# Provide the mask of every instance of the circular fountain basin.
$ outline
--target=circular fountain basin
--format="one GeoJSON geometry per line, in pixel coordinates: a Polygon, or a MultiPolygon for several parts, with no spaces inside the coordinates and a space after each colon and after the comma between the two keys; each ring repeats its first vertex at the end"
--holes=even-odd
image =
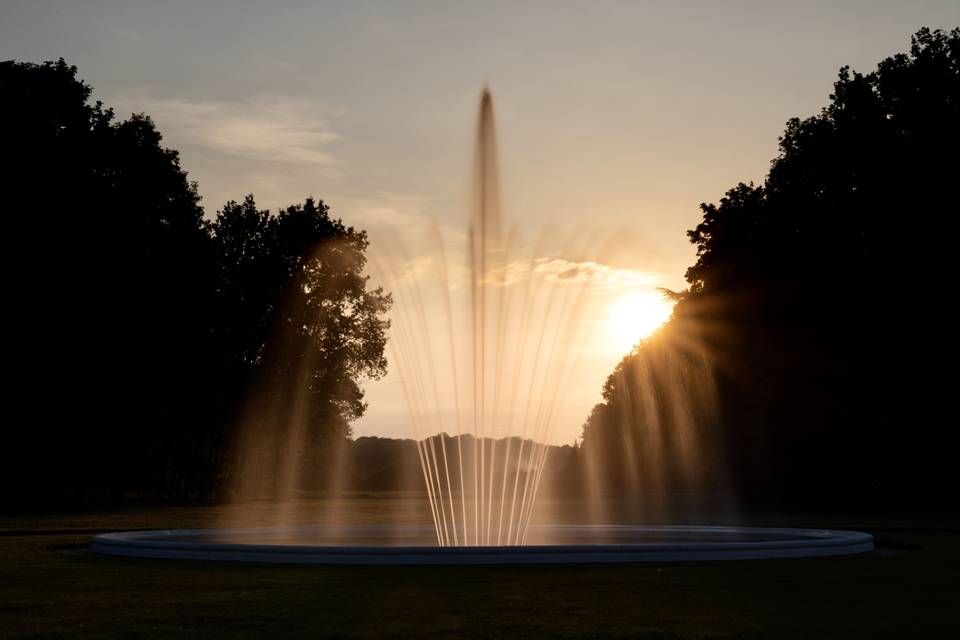
{"type": "Polygon", "coordinates": [[[153,558],[308,564],[397,565],[613,564],[761,559],[845,555],[872,551],[873,536],[861,532],[812,529],[701,526],[567,525],[531,527],[527,545],[512,546],[437,546],[432,527],[370,525],[343,527],[310,526],[275,528],[214,529],[123,532],[96,535],[90,547],[97,554],[153,558]]]}

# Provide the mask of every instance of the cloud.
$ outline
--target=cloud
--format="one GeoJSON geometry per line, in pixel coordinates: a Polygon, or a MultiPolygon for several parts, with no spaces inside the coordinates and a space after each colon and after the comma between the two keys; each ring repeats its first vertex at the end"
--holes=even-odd
{"type": "Polygon", "coordinates": [[[127,27],[118,27],[109,28],[109,32],[118,38],[130,41],[136,44],[142,44],[145,42],[145,38],[138,32],[127,27]]]}
{"type": "MultiPolygon", "coordinates": [[[[662,282],[662,276],[633,269],[618,268],[594,261],[572,261],[560,258],[541,257],[533,261],[533,273],[542,275],[546,280],[563,284],[583,283],[587,282],[598,288],[624,289],[650,287],[662,282]]],[[[514,261],[491,273],[488,282],[513,285],[530,272],[531,262],[514,261]]]]}
{"type": "Polygon", "coordinates": [[[415,194],[382,193],[373,197],[355,198],[343,197],[339,208],[347,211],[351,223],[364,228],[380,230],[393,234],[402,229],[409,233],[411,226],[418,229],[430,223],[431,219],[426,213],[427,199],[422,196],[415,194]]]}
{"type": "Polygon", "coordinates": [[[571,282],[578,282],[587,280],[599,286],[618,287],[635,287],[650,286],[661,282],[662,278],[658,275],[633,269],[618,268],[594,261],[573,262],[562,259],[544,259],[538,262],[537,270],[550,274],[556,279],[571,282]]]}
{"type": "Polygon", "coordinates": [[[193,101],[181,98],[161,98],[142,96],[121,95],[114,98],[112,102],[132,111],[145,111],[154,119],[161,131],[194,147],[259,163],[303,165],[332,170],[340,163],[328,147],[339,137],[329,124],[329,117],[305,100],[280,96],[264,96],[248,101],[193,101]]]}

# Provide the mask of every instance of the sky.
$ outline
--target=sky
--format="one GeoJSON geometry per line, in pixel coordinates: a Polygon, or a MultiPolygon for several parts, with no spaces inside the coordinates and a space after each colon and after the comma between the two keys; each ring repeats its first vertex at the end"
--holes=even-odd
{"type": "MultiPolygon", "coordinates": [[[[630,1],[394,2],[100,1],[0,0],[0,58],[37,61],[64,57],[120,117],[141,111],[151,115],[199,188],[208,216],[228,201],[252,192],[262,207],[276,208],[316,195],[347,223],[370,231],[373,247],[409,232],[409,260],[418,264],[436,263],[438,253],[423,232],[435,220],[452,254],[463,241],[469,210],[473,131],[480,89],[487,83],[493,92],[498,129],[504,216],[533,247],[542,228],[560,229],[567,236],[604,230],[603,248],[588,259],[602,279],[596,328],[563,395],[566,400],[550,439],[571,443],[600,394],[602,383],[632,341],[629,319],[663,313],[653,287],[684,288],[683,273],[696,256],[684,233],[700,220],[699,203],[717,200],[738,181],[762,181],[787,118],[812,115],[825,105],[840,66],[868,72],[883,58],[908,48],[910,34],[922,26],[950,28],[960,25],[960,2],[951,1],[659,2],[630,1]]],[[[413,436],[396,366],[384,380],[366,383],[368,413],[353,426],[356,435],[413,436]]],[[[553,246],[543,251],[544,264],[571,258],[553,246]]]]}

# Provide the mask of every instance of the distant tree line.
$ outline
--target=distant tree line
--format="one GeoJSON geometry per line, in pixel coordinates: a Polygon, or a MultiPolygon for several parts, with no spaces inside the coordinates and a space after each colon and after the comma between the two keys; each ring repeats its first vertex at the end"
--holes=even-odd
{"type": "Polygon", "coordinates": [[[576,465],[602,458],[605,465],[592,469],[603,492],[621,496],[633,489],[671,493],[724,485],[749,505],[855,509],[956,509],[952,465],[956,457],[956,314],[950,310],[957,251],[954,230],[960,208],[960,31],[919,30],[908,52],[890,57],[866,75],[842,67],[828,105],[815,117],[789,120],[764,183],[735,185],[717,204],[702,204],[703,221],[688,234],[699,255],[686,274],[689,290],[672,295],[679,300],[670,323],[624,359],[607,382],[603,400],[586,423],[576,465]],[[697,467],[685,468],[683,457],[691,441],[699,447],[697,467]],[[659,455],[663,471],[653,478],[651,452],[659,455]]]}
{"type": "MultiPolygon", "coordinates": [[[[302,486],[305,491],[319,493],[333,489],[354,492],[389,492],[394,491],[423,493],[426,487],[415,440],[365,436],[342,441],[335,464],[327,467],[336,477],[326,476],[320,468],[302,486]]],[[[454,458],[458,439],[462,439],[464,467],[468,472],[465,477],[472,478],[472,465],[476,440],[469,434],[454,436],[444,434],[433,437],[436,443],[440,437],[446,439],[449,456],[451,489],[456,497],[460,491],[458,461],[454,458]]],[[[571,446],[551,446],[544,471],[546,484],[558,483],[557,475],[565,471],[569,457],[576,450],[571,446]]],[[[489,438],[486,444],[489,451],[498,450],[498,473],[502,473],[506,458],[502,453],[508,438],[496,439],[489,438]]],[[[520,438],[511,438],[514,453],[519,449],[520,438]]],[[[521,488],[526,477],[522,469],[519,474],[521,488]]],[[[510,479],[514,478],[516,466],[510,465],[510,479]]],[[[472,490],[471,479],[465,485],[469,495],[472,490]]],[[[446,490],[445,477],[441,486],[446,490]]]]}
{"type": "Polygon", "coordinates": [[[100,102],[91,101],[91,88],[62,60],[44,63],[0,62],[0,129],[4,220],[5,410],[0,447],[0,493],[6,505],[59,501],[75,503],[135,497],[178,500],[218,498],[229,475],[239,415],[250,409],[250,388],[257,388],[257,407],[284,406],[289,392],[279,381],[296,374],[302,382],[302,408],[313,442],[347,437],[350,423],[366,409],[359,380],[383,375],[389,294],[368,287],[364,272],[367,235],[331,217],[327,205],[312,198],[274,214],[257,208],[253,196],[226,204],[213,219],[205,219],[197,189],[180,165],[177,152],[161,146],[161,135],[147,114],[120,120],[100,102]]]}

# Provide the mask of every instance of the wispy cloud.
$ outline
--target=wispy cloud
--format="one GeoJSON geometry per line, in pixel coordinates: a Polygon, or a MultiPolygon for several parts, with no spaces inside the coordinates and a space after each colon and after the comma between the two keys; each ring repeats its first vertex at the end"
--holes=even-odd
{"type": "Polygon", "coordinates": [[[109,29],[109,32],[118,38],[123,39],[136,44],[142,44],[145,42],[145,38],[137,31],[128,27],[117,26],[109,29]]]}
{"type": "Polygon", "coordinates": [[[549,281],[564,284],[582,283],[587,282],[596,287],[626,289],[654,286],[662,281],[662,277],[656,274],[630,269],[618,268],[594,261],[572,261],[560,258],[540,257],[531,262],[513,261],[490,274],[490,281],[508,285],[514,284],[530,273],[531,265],[534,273],[540,275],[549,281]]]}
{"type": "Polygon", "coordinates": [[[302,99],[278,96],[264,96],[248,101],[194,101],[181,98],[160,98],[145,96],[119,95],[111,101],[131,111],[145,111],[156,121],[161,130],[181,140],[187,140],[191,146],[200,147],[214,152],[258,162],[305,165],[330,169],[340,164],[328,147],[339,138],[329,123],[329,114],[319,113],[317,107],[302,99]]]}
{"type": "Polygon", "coordinates": [[[399,230],[405,230],[408,234],[411,227],[418,228],[425,227],[432,222],[426,211],[427,199],[421,195],[413,194],[382,193],[372,197],[358,198],[342,198],[342,208],[349,211],[350,220],[365,228],[371,228],[395,234],[399,230]]]}

